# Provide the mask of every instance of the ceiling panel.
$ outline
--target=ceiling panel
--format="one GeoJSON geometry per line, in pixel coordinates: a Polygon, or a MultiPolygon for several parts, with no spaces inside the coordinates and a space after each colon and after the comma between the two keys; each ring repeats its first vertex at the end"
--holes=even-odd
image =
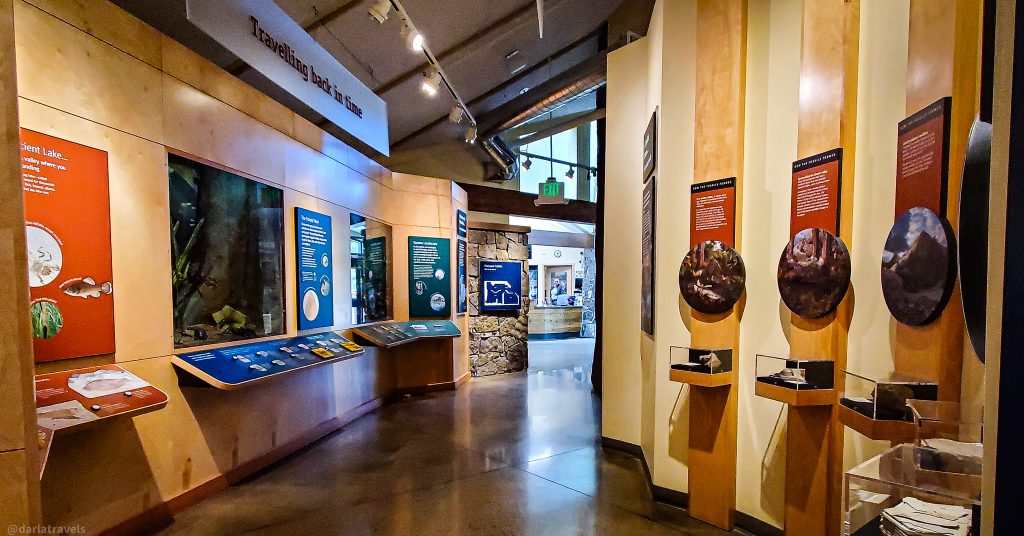
{"type": "MultiPolygon", "coordinates": [[[[598,40],[580,41],[600,28],[623,0],[545,0],[545,38],[538,37],[536,0],[400,0],[433,53],[442,57],[441,64],[454,87],[476,115],[482,115],[519,95],[523,90],[535,87],[598,52],[598,40]],[[527,68],[514,76],[504,56],[515,50],[527,68]]],[[[401,34],[401,22],[395,12],[381,25],[367,14],[373,0],[274,0],[344,66],[389,104],[389,128],[392,144],[415,133],[414,145],[441,143],[463,137],[464,128],[441,120],[455,103],[444,90],[431,99],[420,92],[425,56],[407,49],[401,34]]],[[[268,85],[262,77],[238,67],[237,59],[184,20],[184,0],[113,0],[121,6],[223,67],[231,67],[235,74],[293,108],[302,106],[268,85]]],[[[312,120],[320,119],[307,109],[300,112],[312,120]]]]}

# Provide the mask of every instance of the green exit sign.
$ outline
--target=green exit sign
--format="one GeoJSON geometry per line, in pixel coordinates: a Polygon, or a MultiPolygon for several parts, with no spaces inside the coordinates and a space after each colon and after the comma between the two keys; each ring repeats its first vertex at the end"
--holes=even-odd
{"type": "Polygon", "coordinates": [[[556,204],[566,204],[567,202],[564,197],[564,190],[565,186],[564,182],[557,182],[554,178],[550,178],[545,182],[539,184],[539,198],[535,201],[535,205],[556,204]]]}

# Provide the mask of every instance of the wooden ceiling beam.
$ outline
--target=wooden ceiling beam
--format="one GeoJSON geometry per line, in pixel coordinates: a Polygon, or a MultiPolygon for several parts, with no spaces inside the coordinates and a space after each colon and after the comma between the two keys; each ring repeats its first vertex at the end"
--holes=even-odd
{"type": "MultiPolygon", "coordinates": [[[[442,62],[461,52],[477,45],[481,41],[492,34],[494,30],[509,24],[529,14],[534,11],[535,5],[533,0],[502,18],[490,24],[440,53],[436,58],[438,62],[442,62]]],[[[424,62],[414,68],[406,71],[377,87],[374,92],[380,96],[392,90],[430,67],[428,63],[424,62]]]]}
{"type": "Polygon", "coordinates": [[[319,25],[326,26],[360,4],[362,0],[351,0],[346,2],[304,26],[304,30],[309,32],[315,27],[319,25]]]}
{"type": "Polygon", "coordinates": [[[564,205],[534,205],[538,195],[479,184],[463,183],[456,183],[467,192],[469,202],[468,209],[472,211],[508,215],[533,217],[589,224],[597,224],[597,204],[584,201],[570,200],[564,205]]]}
{"type": "MultiPolygon", "coordinates": [[[[501,84],[468,102],[467,106],[474,106],[500,92],[510,85],[514,84],[554,61],[571,52],[600,34],[604,26],[598,28],[563,48],[545,59],[538,62],[501,84]]],[[[448,115],[446,114],[409,134],[392,144],[392,148],[398,147],[416,137],[448,120],[448,115]]]]}

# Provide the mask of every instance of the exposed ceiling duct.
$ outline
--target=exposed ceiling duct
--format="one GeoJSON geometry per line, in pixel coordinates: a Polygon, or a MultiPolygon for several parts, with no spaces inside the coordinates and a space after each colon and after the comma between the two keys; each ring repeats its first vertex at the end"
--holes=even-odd
{"type": "Polygon", "coordinates": [[[589,94],[605,85],[607,79],[606,72],[606,54],[602,53],[516,98],[483,117],[478,118],[484,140],[483,147],[500,168],[499,173],[488,178],[489,181],[502,182],[514,179],[518,173],[515,154],[507,144],[498,137],[509,129],[550,112],[578,98],[589,94]]]}
{"type": "Polygon", "coordinates": [[[518,174],[519,170],[516,154],[499,135],[494,135],[483,139],[481,146],[488,154],[499,166],[499,172],[487,178],[486,180],[496,182],[503,182],[513,180],[518,174]]]}
{"type": "Polygon", "coordinates": [[[503,122],[493,129],[495,133],[499,133],[529,121],[558,108],[577,98],[587,95],[606,84],[606,73],[594,73],[559,90],[538,102],[529,108],[503,122]]]}

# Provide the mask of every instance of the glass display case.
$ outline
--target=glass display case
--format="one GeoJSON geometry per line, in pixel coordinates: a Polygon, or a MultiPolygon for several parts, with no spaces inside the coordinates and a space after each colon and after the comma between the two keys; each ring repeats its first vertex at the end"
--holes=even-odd
{"type": "Polygon", "coordinates": [[[698,387],[717,388],[729,386],[733,383],[733,349],[711,349],[687,347],[670,346],[670,361],[669,380],[698,387]]]}
{"type": "Polygon", "coordinates": [[[916,432],[917,444],[924,446],[942,444],[947,441],[955,441],[964,443],[980,445],[983,439],[983,409],[979,407],[964,406],[960,403],[929,400],[910,400],[908,404],[913,415],[916,432]]]}
{"type": "Polygon", "coordinates": [[[844,478],[844,534],[848,536],[873,536],[907,534],[945,534],[963,536],[977,533],[979,519],[982,479],[982,468],[980,446],[946,440],[931,447],[902,444],[891,449],[847,472],[844,478]]]}
{"type": "Polygon", "coordinates": [[[350,216],[349,232],[350,236],[350,248],[351,323],[355,325],[384,321],[392,318],[392,301],[390,297],[392,282],[392,267],[391,254],[392,232],[391,225],[362,216],[353,212],[350,216]]]}
{"type": "Polygon", "coordinates": [[[793,390],[812,390],[833,389],[834,383],[834,361],[828,360],[802,359],[785,358],[756,353],[756,381],[762,383],[793,390]]]}
{"type": "Polygon", "coordinates": [[[914,416],[908,403],[909,400],[937,400],[938,384],[931,382],[923,382],[905,381],[895,376],[878,379],[844,370],[845,381],[840,397],[841,405],[870,419],[879,420],[913,422],[914,416]]]}
{"type": "Polygon", "coordinates": [[[707,374],[727,373],[733,371],[733,349],[712,349],[670,346],[670,360],[672,369],[707,374]]]}

